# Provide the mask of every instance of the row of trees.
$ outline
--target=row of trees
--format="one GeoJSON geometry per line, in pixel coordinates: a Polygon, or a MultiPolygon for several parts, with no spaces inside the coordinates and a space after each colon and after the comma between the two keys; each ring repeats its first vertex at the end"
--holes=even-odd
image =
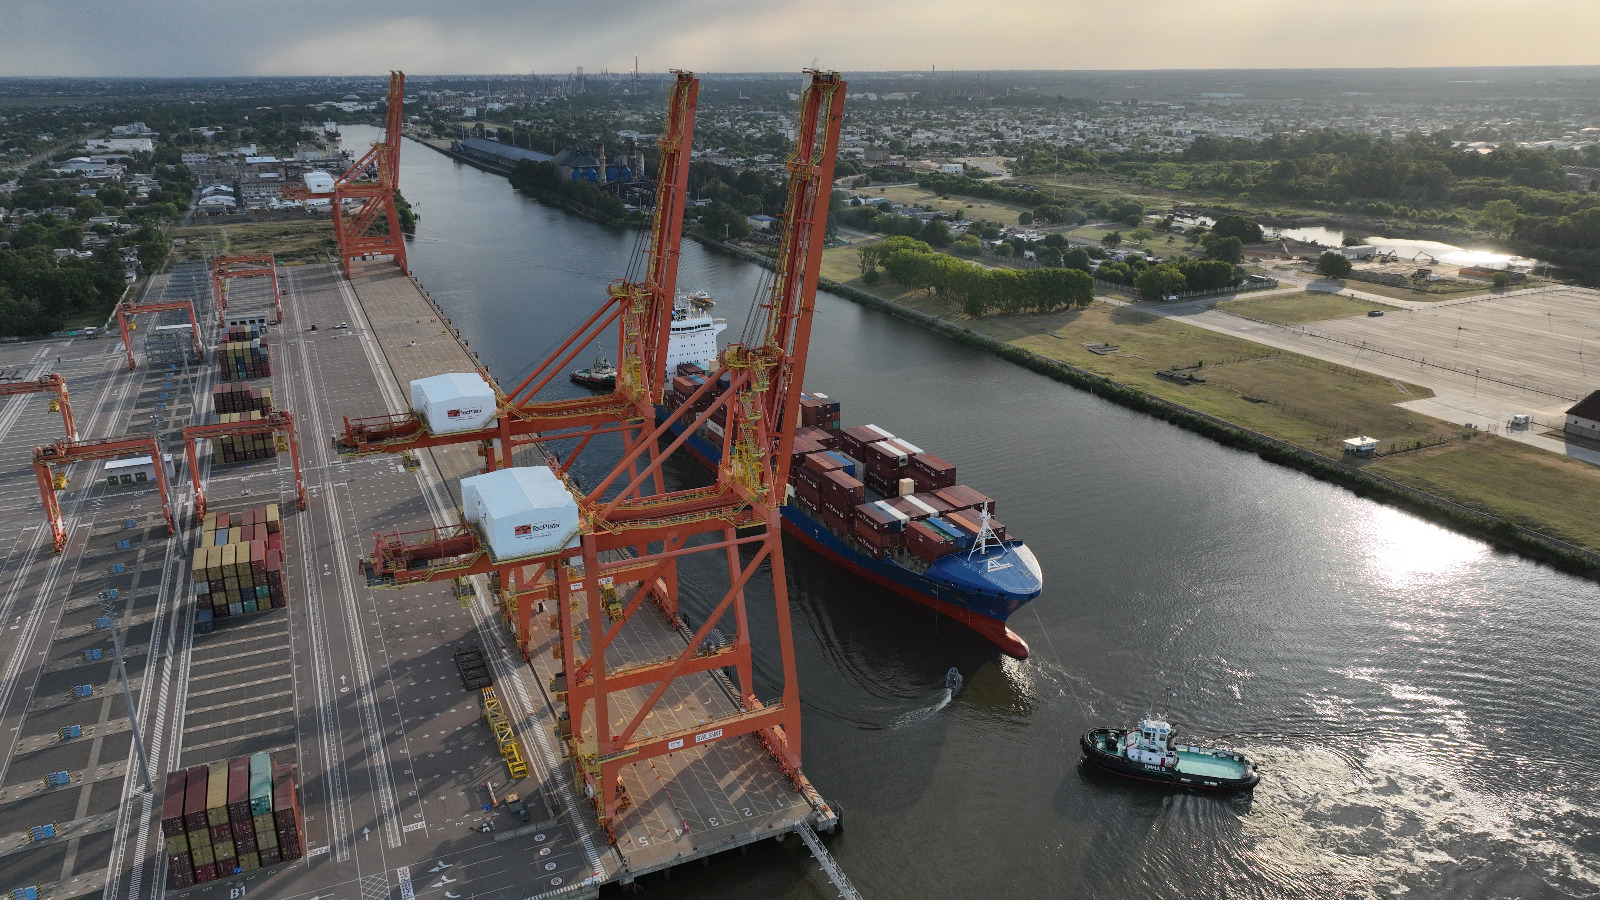
{"type": "Polygon", "coordinates": [[[1087,272],[1062,268],[1046,268],[1027,270],[989,269],[934,250],[927,243],[906,237],[892,237],[885,241],[859,248],[865,281],[876,281],[877,266],[882,265],[883,275],[906,287],[928,290],[948,303],[959,306],[968,316],[977,317],[991,313],[1043,312],[1085,306],[1093,299],[1093,281],[1087,272]]]}

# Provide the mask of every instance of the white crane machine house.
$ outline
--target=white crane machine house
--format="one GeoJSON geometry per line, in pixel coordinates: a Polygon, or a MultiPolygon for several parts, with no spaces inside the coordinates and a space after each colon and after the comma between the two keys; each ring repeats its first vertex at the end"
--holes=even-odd
{"type": "Polygon", "coordinates": [[[497,560],[519,559],[552,553],[577,544],[580,527],[578,504],[567,485],[545,465],[502,469],[461,480],[461,491],[464,515],[467,521],[476,526],[487,541],[493,557],[497,560]]]}

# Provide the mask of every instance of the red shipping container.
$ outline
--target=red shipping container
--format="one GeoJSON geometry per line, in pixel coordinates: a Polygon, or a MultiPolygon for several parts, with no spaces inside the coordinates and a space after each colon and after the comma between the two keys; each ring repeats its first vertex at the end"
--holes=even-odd
{"type": "Polygon", "coordinates": [[[275,845],[271,847],[263,848],[258,851],[260,866],[264,868],[268,866],[278,864],[281,860],[281,855],[278,847],[275,845]]]}
{"type": "Polygon", "coordinates": [[[856,524],[878,534],[886,534],[903,531],[907,522],[907,518],[884,501],[859,504],[851,510],[852,517],[856,524]]]}
{"type": "Polygon", "coordinates": [[[946,541],[944,537],[922,522],[913,522],[906,531],[907,548],[924,561],[931,564],[943,556],[958,549],[953,541],[946,541]]]}
{"type": "Polygon", "coordinates": [[[195,882],[195,871],[188,853],[168,854],[168,886],[172,889],[182,889],[192,886],[195,882]]]}
{"type": "Polygon", "coordinates": [[[807,503],[813,508],[820,503],[821,499],[820,492],[817,487],[805,482],[797,482],[792,483],[796,496],[807,503]]]}
{"type": "Polygon", "coordinates": [[[912,477],[917,480],[920,490],[930,490],[954,486],[956,477],[956,467],[942,459],[923,452],[911,458],[909,462],[912,477]],[[922,487],[925,483],[929,487],[922,487]]]}
{"type": "Polygon", "coordinates": [[[248,819],[243,822],[231,823],[234,834],[234,843],[236,850],[236,855],[241,857],[259,851],[254,833],[254,823],[248,819]]]}
{"type": "Polygon", "coordinates": [[[871,443],[891,438],[893,434],[874,425],[866,425],[844,429],[839,432],[838,445],[837,449],[858,460],[862,460],[865,445],[871,443]]]}
{"type": "Polygon", "coordinates": [[[844,469],[844,464],[835,458],[825,453],[818,453],[806,457],[803,463],[804,468],[820,477],[829,472],[838,471],[844,469]]]}
{"type": "Polygon", "coordinates": [[[824,474],[821,479],[822,497],[826,501],[831,498],[839,501],[838,506],[842,509],[848,509],[865,500],[865,487],[861,481],[840,471],[831,471],[824,474]]]}
{"type": "Polygon", "coordinates": [[[956,485],[936,491],[933,493],[946,502],[952,510],[969,509],[976,509],[987,505],[992,516],[994,512],[993,500],[967,485],[956,485]]]}
{"type": "Polygon", "coordinates": [[[839,442],[839,436],[837,432],[830,428],[814,426],[800,427],[796,432],[796,438],[797,442],[802,437],[817,443],[825,449],[830,450],[836,449],[839,442]]]}
{"type": "Polygon", "coordinates": [[[202,831],[208,828],[206,812],[207,789],[209,776],[209,767],[205,765],[197,765],[187,769],[184,809],[185,831],[202,831]]]}
{"type": "Polygon", "coordinates": [[[875,559],[882,559],[885,554],[885,549],[865,539],[858,535],[854,535],[851,541],[858,550],[875,559]]]}
{"type": "Polygon", "coordinates": [[[913,520],[922,520],[931,516],[940,515],[949,511],[949,505],[932,494],[917,493],[909,496],[894,498],[886,501],[913,520]]]}
{"type": "MultiPolygon", "coordinates": [[[[977,510],[964,510],[950,512],[945,518],[956,523],[975,536],[981,528],[981,517],[977,510]]],[[[997,520],[990,518],[989,525],[991,529],[1000,540],[1005,540],[1005,526],[997,520]]]]}
{"type": "Polygon", "coordinates": [[[195,866],[194,871],[194,884],[200,884],[207,883],[215,880],[217,876],[215,863],[195,866]]]}
{"type": "Polygon", "coordinates": [[[164,837],[172,837],[182,834],[186,831],[184,819],[184,810],[186,791],[187,772],[182,770],[167,774],[162,813],[162,832],[164,837]]]}
{"type": "Polygon", "coordinates": [[[824,505],[818,511],[817,517],[820,522],[843,535],[849,535],[851,531],[849,519],[824,505]]]}
{"type": "Polygon", "coordinates": [[[228,811],[229,821],[235,825],[241,821],[248,822],[250,815],[249,792],[249,760],[247,756],[230,761],[228,771],[228,811]]]}

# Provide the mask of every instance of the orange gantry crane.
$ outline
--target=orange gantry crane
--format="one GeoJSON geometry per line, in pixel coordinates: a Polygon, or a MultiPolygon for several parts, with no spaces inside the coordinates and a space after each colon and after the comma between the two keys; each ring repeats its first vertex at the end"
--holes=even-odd
{"type": "MultiPolygon", "coordinates": [[[[549,601],[563,670],[556,695],[564,696],[567,716],[561,730],[612,841],[616,818],[627,802],[618,791],[622,769],[642,760],[755,733],[800,790],[808,789],[801,772],[800,707],[779,525],[805,365],[845,90],[838,73],[812,72],[801,101],[796,150],[787,162],[789,184],[776,272],[745,341],[727,346],[717,371],[674,412],[652,410],[639,426],[641,407],[617,409],[610,422],[565,420],[583,440],[624,426],[627,440],[622,458],[594,488],[583,492],[568,482],[581,516],[577,546],[536,557],[498,558],[473,526],[466,524],[407,534],[380,535],[368,565],[373,584],[404,584],[492,573],[498,577],[504,603],[518,605],[519,641],[533,625],[522,603],[549,601]],[[648,598],[679,624],[679,565],[687,556],[712,553],[727,576],[721,598],[681,652],[656,660],[620,659],[619,636],[648,598]],[[685,729],[646,723],[675,682],[686,675],[732,667],[740,703],[737,711],[685,729]],[[769,568],[783,694],[775,701],[756,696],[746,589],[762,568],[769,568]],[[667,492],[662,467],[680,456],[689,437],[720,412],[726,414],[722,454],[713,485],[667,492]],[[642,703],[618,694],[651,687],[642,703]],[[578,609],[582,608],[590,634],[580,635],[578,609]]],[[[638,379],[653,397],[660,390],[668,335],[662,328],[654,358],[646,347],[624,361],[639,368],[638,379]]],[[[563,367],[572,353],[563,346],[511,398],[530,397],[563,367]]],[[[635,292],[613,286],[611,321],[634,312],[635,292]]],[[[507,405],[500,416],[504,452],[511,448],[505,420],[525,408],[507,405]]],[[[621,386],[634,377],[619,366],[619,400],[628,398],[621,386]]],[[[631,338],[624,318],[623,349],[631,338]]]]}
{"type": "Polygon", "coordinates": [[[194,490],[196,520],[203,518],[207,504],[197,458],[198,441],[231,436],[268,435],[283,439],[283,448],[289,452],[294,473],[297,495],[297,509],[307,509],[306,491],[299,459],[299,447],[293,415],[284,411],[273,411],[256,420],[233,423],[215,423],[187,426],[183,431],[186,459],[194,490]]]}
{"type": "Polygon", "coordinates": [[[405,247],[397,213],[396,196],[399,186],[399,158],[403,124],[404,72],[391,71],[387,98],[385,136],[335,179],[332,191],[313,191],[304,185],[286,186],[282,193],[285,199],[330,199],[336,239],[341,259],[348,275],[350,261],[377,256],[391,255],[402,272],[409,272],[405,247]],[[372,233],[381,216],[387,227],[385,233],[372,233]],[[348,200],[354,210],[345,209],[348,200]]]}
{"type": "Polygon", "coordinates": [[[340,453],[396,452],[434,446],[482,442],[488,470],[510,462],[513,445],[578,437],[582,443],[564,462],[567,467],[598,433],[624,432],[636,441],[662,397],[667,378],[665,368],[676,287],[678,261],[699,82],[691,72],[675,71],[667,105],[667,122],[658,140],[661,158],[650,239],[642,282],[618,280],[608,284],[606,300],[547,358],[508,393],[498,392],[498,422],[482,430],[433,435],[416,413],[346,419],[343,433],[334,441],[340,453]],[[555,401],[536,401],[539,391],[566,371],[578,354],[619,323],[616,358],[619,362],[615,389],[610,394],[555,401]],[[560,433],[568,429],[591,429],[603,425],[601,430],[560,433]]]}
{"type": "Polygon", "coordinates": [[[4,397],[32,393],[53,393],[57,396],[51,401],[51,411],[61,413],[67,440],[74,441],[78,438],[71,408],[70,399],[65,380],[59,373],[51,373],[37,380],[0,383],[0,397],[4,397]]]}
{"type": "Polygon", "coordinates": [[[212,267],[212,279],[213,295],[219,318],[219,326],[225,326],[229,282],[234,278],[265,277],[270,279],[272,298],[276,320],[282,321],[281,291],[277,280],[274,256],[270,254],[231,256],[217,256],[212,267]]]}
{"type": "Polygon", "coordinates": [[[187,311],[192,334],[193,346],[193,362],[197,365],[204,363],[205,356],[193,303],[189,300],[149,303],[122,302],[117,306],[117,314],[120,333],[127,357],[129,370],[134,371],[137,366],[132,346],[129,324],[129,319],[135,314],[168,311],[187,311]]]}
{"type": "Polygon", "coordinates": [[[175,532],[175,521],[170,501],[165,461],[156,436],[152,434],[140,437],[77,442],[65,441],[34,448],[34,467],[46,516],[52,532],[55,552],[61,552],[65,547],[68,537],[55,492],[52,466],[66,465],[75,462],[117,458],[140,452],[148,453],[153,464],[159,494],[169,534],[175,532]]]}

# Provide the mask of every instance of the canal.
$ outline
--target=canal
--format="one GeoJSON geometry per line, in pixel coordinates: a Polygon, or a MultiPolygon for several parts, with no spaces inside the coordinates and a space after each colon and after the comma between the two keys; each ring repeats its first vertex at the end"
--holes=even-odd
{"type": "MultiPolygon", "coordinates": [[[[1559,897],[1600,892],[1600,753],[1586,732],[1600,697],[1600,588],[1080,392],[831,295],[819,295],[806,386],[841,398],[846,425],[876,423],[956,464],[962,480],[996,498],[997,516],[1034,549],[1046,573],[1045,594],[1010,620],[1035,652],[1018,663],[947,619],[841,572],[791,542],[787,550],[803,698],[805,771],[847,821],[830,846],[868,898],[1083,897],[1559,897]],[[1178,793],[1080,770],[1077,737],[1090,726],[1127,724],[1164,704],[1171,690],[1171,717],[1187,736],[1239,747],[1263,762],[1263,781],[1251,798],[1178,793]],[[943,673],[959,667],[967,686],[947,698],[943,673]]],[[[540,357],[602,300],[605,281],[625,274],[638,232],[601,227],[515,195],[505,181],[406,141],[400,183],[422,218],[409,254],[415,273],[503,383],[540,357]]],[[[654,897],[824,897],[797,841],[647,880],[654,897]]],[[[766,272],[685,242],[679,286],[712,292],[736,336],[766,272]]],[[[352,147],[376,135],[349,128],[352,147]]]]}

